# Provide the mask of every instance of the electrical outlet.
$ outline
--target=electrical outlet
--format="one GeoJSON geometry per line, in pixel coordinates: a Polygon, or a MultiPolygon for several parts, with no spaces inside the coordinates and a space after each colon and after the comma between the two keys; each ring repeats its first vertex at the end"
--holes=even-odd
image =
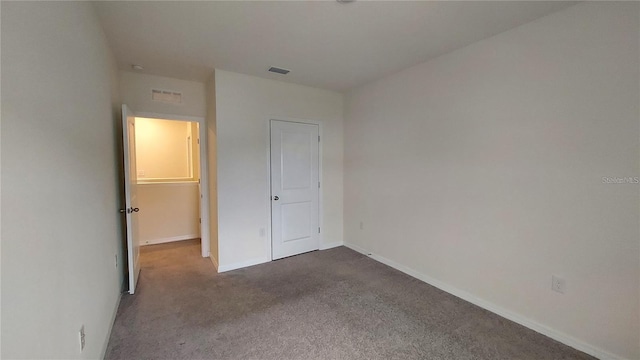
{"type": "Polygon", "coordinates": [[[359,226],[360,230],[363,230],[364,226],[363,227],[363,223],[364,222],[360,221],[359,226]]]}
{"type": "Polygon", "coordinates": [[[81,353],[85,347],[85,330],[84,325],[82,325],[79,332],[80,348],[81,353]]]}
{"type": "Polygon", "coordinates": [[[554,275],[552,275],[552,290],[562,294],[564,294],[566,290],[566,283],[564,279],[554,275]]]}

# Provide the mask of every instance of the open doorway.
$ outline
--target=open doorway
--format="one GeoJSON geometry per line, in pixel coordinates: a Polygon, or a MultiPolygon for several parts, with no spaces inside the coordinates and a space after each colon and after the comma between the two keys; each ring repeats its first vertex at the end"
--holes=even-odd
{"type": "Polygon", "coordinates": [[[119,211],[125,215],[126,232],[128,292],[134,295],[140,272],[140,248],[147,245],[178,242],[184,240],[198,241],[199,249],[202,257],[210,257],[210,242],[208,168],[208,157],[205,118],[178,116],[166,116],[148,113],[134,113],[127,105],[122,104],[123,133],[124,207],[119,211]],[[142,193],[142,203],[139,202],[142,193]],[[178,201],[182,204],[176,207],[178,201]],[[142,226],[142,239],[140,232],[142,226]]]}
{"type": "Polygon", "coordinates": [[[199,126],[198,122],[140,117],[135,118],[136,173],[138,206],[141,210],[138,216],[138,232],[140,246],[145,246],[171,242],[201,239],[200,188],[200,175],[199,126]]]}

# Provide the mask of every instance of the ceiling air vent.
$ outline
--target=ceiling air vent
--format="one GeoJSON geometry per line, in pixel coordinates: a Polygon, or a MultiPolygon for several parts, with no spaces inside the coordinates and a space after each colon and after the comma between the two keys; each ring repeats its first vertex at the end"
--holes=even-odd
{"type": "Polygon", "coordinates": [[[156,89],[152,89],[151,94],[152,100],[155,101],[172,104],[182,104],[182,93],[173,91],[162,90],[156,89]]]}
{"type": "Polygon", "coordinates": [[[268,71],[280,74],[287,74],[291,71],[285,69],[274,67],[270,67],[268,71]]]}

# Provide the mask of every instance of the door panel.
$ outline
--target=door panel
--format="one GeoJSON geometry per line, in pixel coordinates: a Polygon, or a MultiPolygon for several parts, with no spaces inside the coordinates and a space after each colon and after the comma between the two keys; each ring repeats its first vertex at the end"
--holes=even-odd
{"type": "Polygon", "coordinates": [[[123,137],[124,170],[125,186],[125,206],[126,224],[128,263],[129,283],[129,293],[134,294],[140,270],[138,224],[137,214],[139,210],[137,200],[137,176],[136,163],[135,140],[135,115],[126,105],[122,105],[123,137]]]}
{"type": "Polygon", "coordinates": [[[272,259],[277,259],[319,249],[319,156],[318,137],[319,129],[318,125],[271,120],[271,175],[272,237],[272,259]]]}
{"type": "MultiPolygon", "coordinates": [[[[311,182],[311,153],[312,155],[310,134],[281,131],[282,159],[281,163],[282,167],[282,172],[281,185],[283,190],[307,189],[311,182]]],[[[317,147],[317,140],[315,144],[317,147]]]]}
{"type": "Polygon", "coordinates": [[[282,234],[282,243],[310,238],[313,235],[311,231],[312,223],[311,215],[312,213],[312,208],[310,210],[311,202],[300,202],[302,203],[281,204],[282,234]]]}

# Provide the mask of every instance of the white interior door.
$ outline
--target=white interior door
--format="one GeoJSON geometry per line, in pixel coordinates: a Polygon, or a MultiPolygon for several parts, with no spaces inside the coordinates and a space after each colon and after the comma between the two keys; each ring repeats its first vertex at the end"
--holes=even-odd
{"type": "Polygon", "coordinates": [[[271,187],[272,225],[272,259],[277,259],[319,249],[319,125],[271,120],[271,187]]]}
{"type": "Polygon", "coordinates": [[[139,255],[140,244],[139,243],[137,214],[139,210],[137,202],[137,177],[136,162],[135,139],[135,115],[126,105],[122,105],[123,137],[124,168],[125,188],[125,203],[126,227],[128,262],[129,286],[129,293],[134,294],[140,270],[139,255]]]}

